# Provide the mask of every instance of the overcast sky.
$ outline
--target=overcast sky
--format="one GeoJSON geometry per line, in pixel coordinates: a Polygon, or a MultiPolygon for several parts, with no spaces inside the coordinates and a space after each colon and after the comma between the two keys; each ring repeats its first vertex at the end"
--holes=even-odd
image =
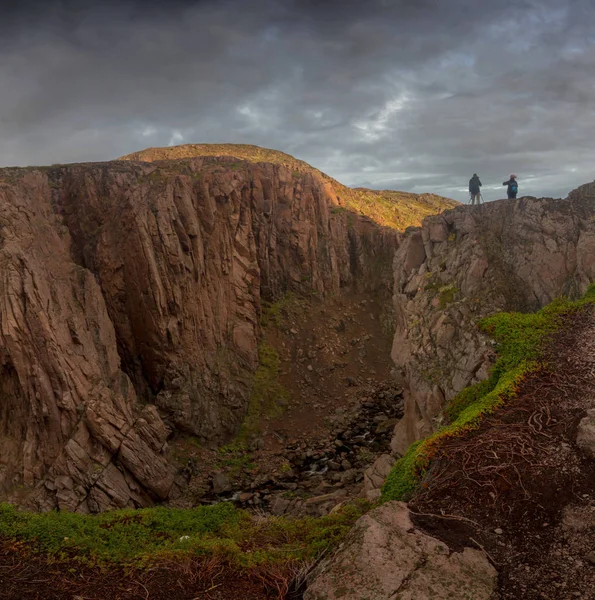
{"type": "Polygon", "coordinates": [[[521,194],[558,197],[595,176],[595,3],[588,0],[236,0],[80,2],[49,0],[19,3],[17,8],[2,7],[0,26],[0,166],[112,159],[144,147],[186,143],[226,142],[249,143],[283,150],[316,166],[346,184],[435,193],[466,201],[468,180],[475,171],[480,175],[486,200],[505,196],[501,183],[513,172],[518,175],[521,194]]]}

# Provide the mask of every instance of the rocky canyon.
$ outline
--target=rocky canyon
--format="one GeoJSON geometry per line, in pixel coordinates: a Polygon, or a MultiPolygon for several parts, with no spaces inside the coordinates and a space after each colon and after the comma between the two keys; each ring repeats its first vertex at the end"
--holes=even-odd
{"type": "MultiPolygon", "coordinates": [[[[505,427],[493,416],[490,426],[473,421],[473,435],[457,438],[452,451],[414,473],[423,483],[414,496],[385,497],[385,479],[410,462],[412,445],[451,424],[444,409],[464,389],[489,379],[501,347],[479,324],[489,315],[514,311],[525,317],[562,297],[581,298],[595,280],[595,184],[583,185],[563,199],[525,197],[466,207],[440,196],[348,188],[309,165],[281,152],[243,145],[186,145],[148,149],[108,162],[0,169],[0,500],[37,512],[93,514],[120,508],[162,507],[155,510],[176,516],[163,534],[174,545],[204,533],[175,529],[180,513],[194,520],[203,508],[260,533],[262,545],[280,535],[281,552],[295,552],[296,558],[270,561],[266,582],[260,564],[250,564],[241,592],[253,587],[253,575],[283,598],[410,598],[514,598],[518,585],[550,593],[563,583],[580,593],[593,587],[580,562],[589,559],[591,520],[574,517],[592,512],[589,458],[592,454],[592,309],[567,319],[548,356],[553,372],[523,382],[521,407],[511,407],[505,427]],[[469,477],[449,486],[466,468],[475,436],[493,449],[498,465],[479,466],[478,477],[510,467],[500,456],[521,439],[525,482],[511,487],[509,479],[470,489],[469,477]],[[320,547],[308,558],[285,547],[303,526],[320,547]],[[574,560],[560,570],[550,550],[550,544],[574,560]],[[545,406],[535,391],[549,388],[560,394],[545,406]],[[531,519],[513,517],[532,494],[531,519]],[[536,532],[553,523],[551,540],[536,532]],[[290,573],[294,591],[278,583],[290,573]],[[532,571],[514,558],[539,562],[532,571]],[[541,480],[553,482],[542,499],[541,480]],[[547,579],[554,569],[561,580],[547,579]]],[[[145,510],[88,517],[114,519],[141,523],[145,510]]],[[[256,543],[240,536],[233,543],[247,557],[256,543]]],[[[236,590],[234,565],[225,584],[236,590]]]]}
{"type": "MultiPolygon", "coordinates": [[[[367,216],[366,207],[379,205],[379,193],[352,190],[287,155],[250,147],[191,147],[146,151],[114,162],[0,170],[0,221],[2,276],[0,287],[0,353],[2,360],[0,424],[0,489],[3,497],[32,508],[95,512],[115,507],[144,506],[178,496],[174,465],[167,455],[171,439],[189,434],[207,446],[217,446],[233,437],[244,420],[259,359],[258,344],[263,300],[273,301],[289,291],[324,299],[350,291],[388,296],[392,287],[391,263],[401,235],[394,227],[380,225],[378,215],[367,216]]],[[[440,198],[407,196],[402,202],[386,199],[389,217],[410,224],[453,203],[440,198]]]]}

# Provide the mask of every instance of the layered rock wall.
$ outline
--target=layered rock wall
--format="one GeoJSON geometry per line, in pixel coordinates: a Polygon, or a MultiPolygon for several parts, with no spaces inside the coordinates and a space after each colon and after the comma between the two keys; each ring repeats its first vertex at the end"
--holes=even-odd
{"type": "Polygon", "coordinates": [[[141,407],[128,377],[121,371],[114,330],[100,288],[92,274],[72,260],[70,234],[52,210],[50,182],[44,173],[27,173],[17,185],[0,187],[0,357],[2,373],[0,380],[0,491],[18,500],[34,487],[30,503],[35,507],[90,511],[148,503],[150,498],[167,498],[173,483],[173,475],[162,454],[167,432],[154,407],[141,407]]]}
{"type": "Polygon", "coordinates": [[[236,432],[248,402],[252,375],[257,366],[261,297],[274,300],[289,290],[324,295],[338,293],[344,286],[357,286],[372,291],[382,287],[388,291],[390,266],[398,235],[362,217],[335,210],[336,200],[333,188],[315,174],[295,174],[285,167],[267,164],[254,165],[231,159],[198,158],[186,161],[145,164],[118,163],[118,170],[108,166],[90,174],[87,168],[69,168],[60,179],[61,193],[55,201],[73,238],[78,261],[96,275],[113,322],[125,371],[131,376],[137,390],[147,388],[144,395],[155,396],[155,402],[171,426],[198,436],[203,442],[218,443],[236,432]]]}
{"type": "Polygon", "coordinates": [[[394,260],[394,301],[397,325],[392,354],[397,370],[406,387],[405,417],[396,427],[392,445],[395,454],[403,454],[412,442],[426,435],[438,426],[443,405],[466,386],[486,378],[494,357],[491,341],[477,330],[477,320],[497,311],[531,311],[540,308],[561,294],[577,297],[595,280],[595,185],[590,184],[575,191],[565,200],[524,198],[514,201],[497,201],[477,207],[461,207],[425,219],[422,227],[408,229],[394,260]]]}
{"type": "Polygon", "coordinates": [[[2,399],[0,405],[0,495],[41,509],[58,508],[92,512],[114,507],[147,505],[175,493],[173,468],[165,460],[166,439],[174,431],[190,432],[206,443],[219,443],[236,431],[247,409],[252,375],[257,366],[261,298],[274,299],[289,290],[325,295],[337,293],[345,286],[377,292],[390,290],[390,263],[397,243],[397,234],[363,217],[338,209],[335,191],[327,181],[315,173],[295,173],[281,165],[255,165],[232,159],[200,158],[151,164],[127,162],[75,165],[44,169],[0,169],[0,347],[2,399]]]}

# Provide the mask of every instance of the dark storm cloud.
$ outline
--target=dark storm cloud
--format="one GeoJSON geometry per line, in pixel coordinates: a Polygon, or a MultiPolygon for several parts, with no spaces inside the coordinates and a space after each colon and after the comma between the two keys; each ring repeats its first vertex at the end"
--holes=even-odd
{"type": "Polygon", "coordinates": [[[592,32],[595,14],[590,1],[368,0],[274,0],[76,2],[47,0],[4,11],[0,27],[0,164],[39,164],[112,158],[144,147],[189,142],[243,142],[281,149],[302,158],[346,183],[440,193],[464,200],[467,180],[474,171],[481,174],[487,199],[502,197],[502,181],[512,172],[518,173],[523,194],[561,196],[574,186],[593,179],[595,54],[592,32]]]}

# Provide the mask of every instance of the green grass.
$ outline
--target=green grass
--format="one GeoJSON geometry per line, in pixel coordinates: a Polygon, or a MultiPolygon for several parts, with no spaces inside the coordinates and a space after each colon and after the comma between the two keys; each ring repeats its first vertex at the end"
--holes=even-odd
{"type": "Polygon", "coordinates": [[[304,518],[270,517],[266,519],[258,518],[227,503],[187,509],[156,508],[108,512],[98,515],[86,515],[64,512],[37,513],[22,512],[7,504],[0,504],[0,538],[30,543],[34,551],[45,553],[55,560],[72,560],[94,565],[147,566],[165,557],[186,556],[217,556],[241,568],[311,559],[329,547],[338,543],[369,505],[363,502],[344,507],[331,515],[319,518],[304,518]]]}
{"type": "Polygon", "coordinates": [[[455,207],[458,203],[452,200],[432,194],[417,194],[388,190],[378,191],[361,188],[350,189],[344,188],[341,195],[344,199],[345,207],[354,212],[367,216],[380,225],[399,230],[403,230],[410,226],[420,226],[425,217],[436,214],[455,207]]]}
{"type": "MultiPolygon", "coordinates": [[[[127,160],[152,162],[162,160],[172,160],[204,156],[218,157],[225,156],[256,163],[263,162],[286,166],[291,169],[294,177],[305,169],[312,169],[308,164],[280,151],[244,144],[186,144],[177,146],[158,148],[150,148],[124,156],[117,160],[127,160]]],[[[237,167],[238,163],[231,163],[237,167]]]]}
{"type": "Polygon", "coordinates": [[[236,477],[245,471],[249,471],[256,466],[252,461],[252,457],[247,447],[242,441],[237,440],[218,449],[218,454],[217,467],[225,469],[226,474],[231,477],[236,477]]]}
{"type": "Polygon", "coordinates": [[[414,493],[430,466],[433,457],[439,448],[441,441],[454,436],[460,436],[477,428],[483,416],[494,412],[508,400],[516,396],[520,385],[528,376],[547,366],[540,360],[542,352],[550,337],[560,326],[560,318],[589,304],[595,303],[595,285],[591,285],[582,299],[572,302],[565,298],[557,299],[536,313],[499,313],[484,319],[479,323],[480,329],[496,339],[498,357],[488,379],[465,389],[450,402],[445,411],[449,424],[424,439],[413,444],[402,458],[398,460],[385,482],[382,492],[382,500],[406,500],[414,493]]]}

